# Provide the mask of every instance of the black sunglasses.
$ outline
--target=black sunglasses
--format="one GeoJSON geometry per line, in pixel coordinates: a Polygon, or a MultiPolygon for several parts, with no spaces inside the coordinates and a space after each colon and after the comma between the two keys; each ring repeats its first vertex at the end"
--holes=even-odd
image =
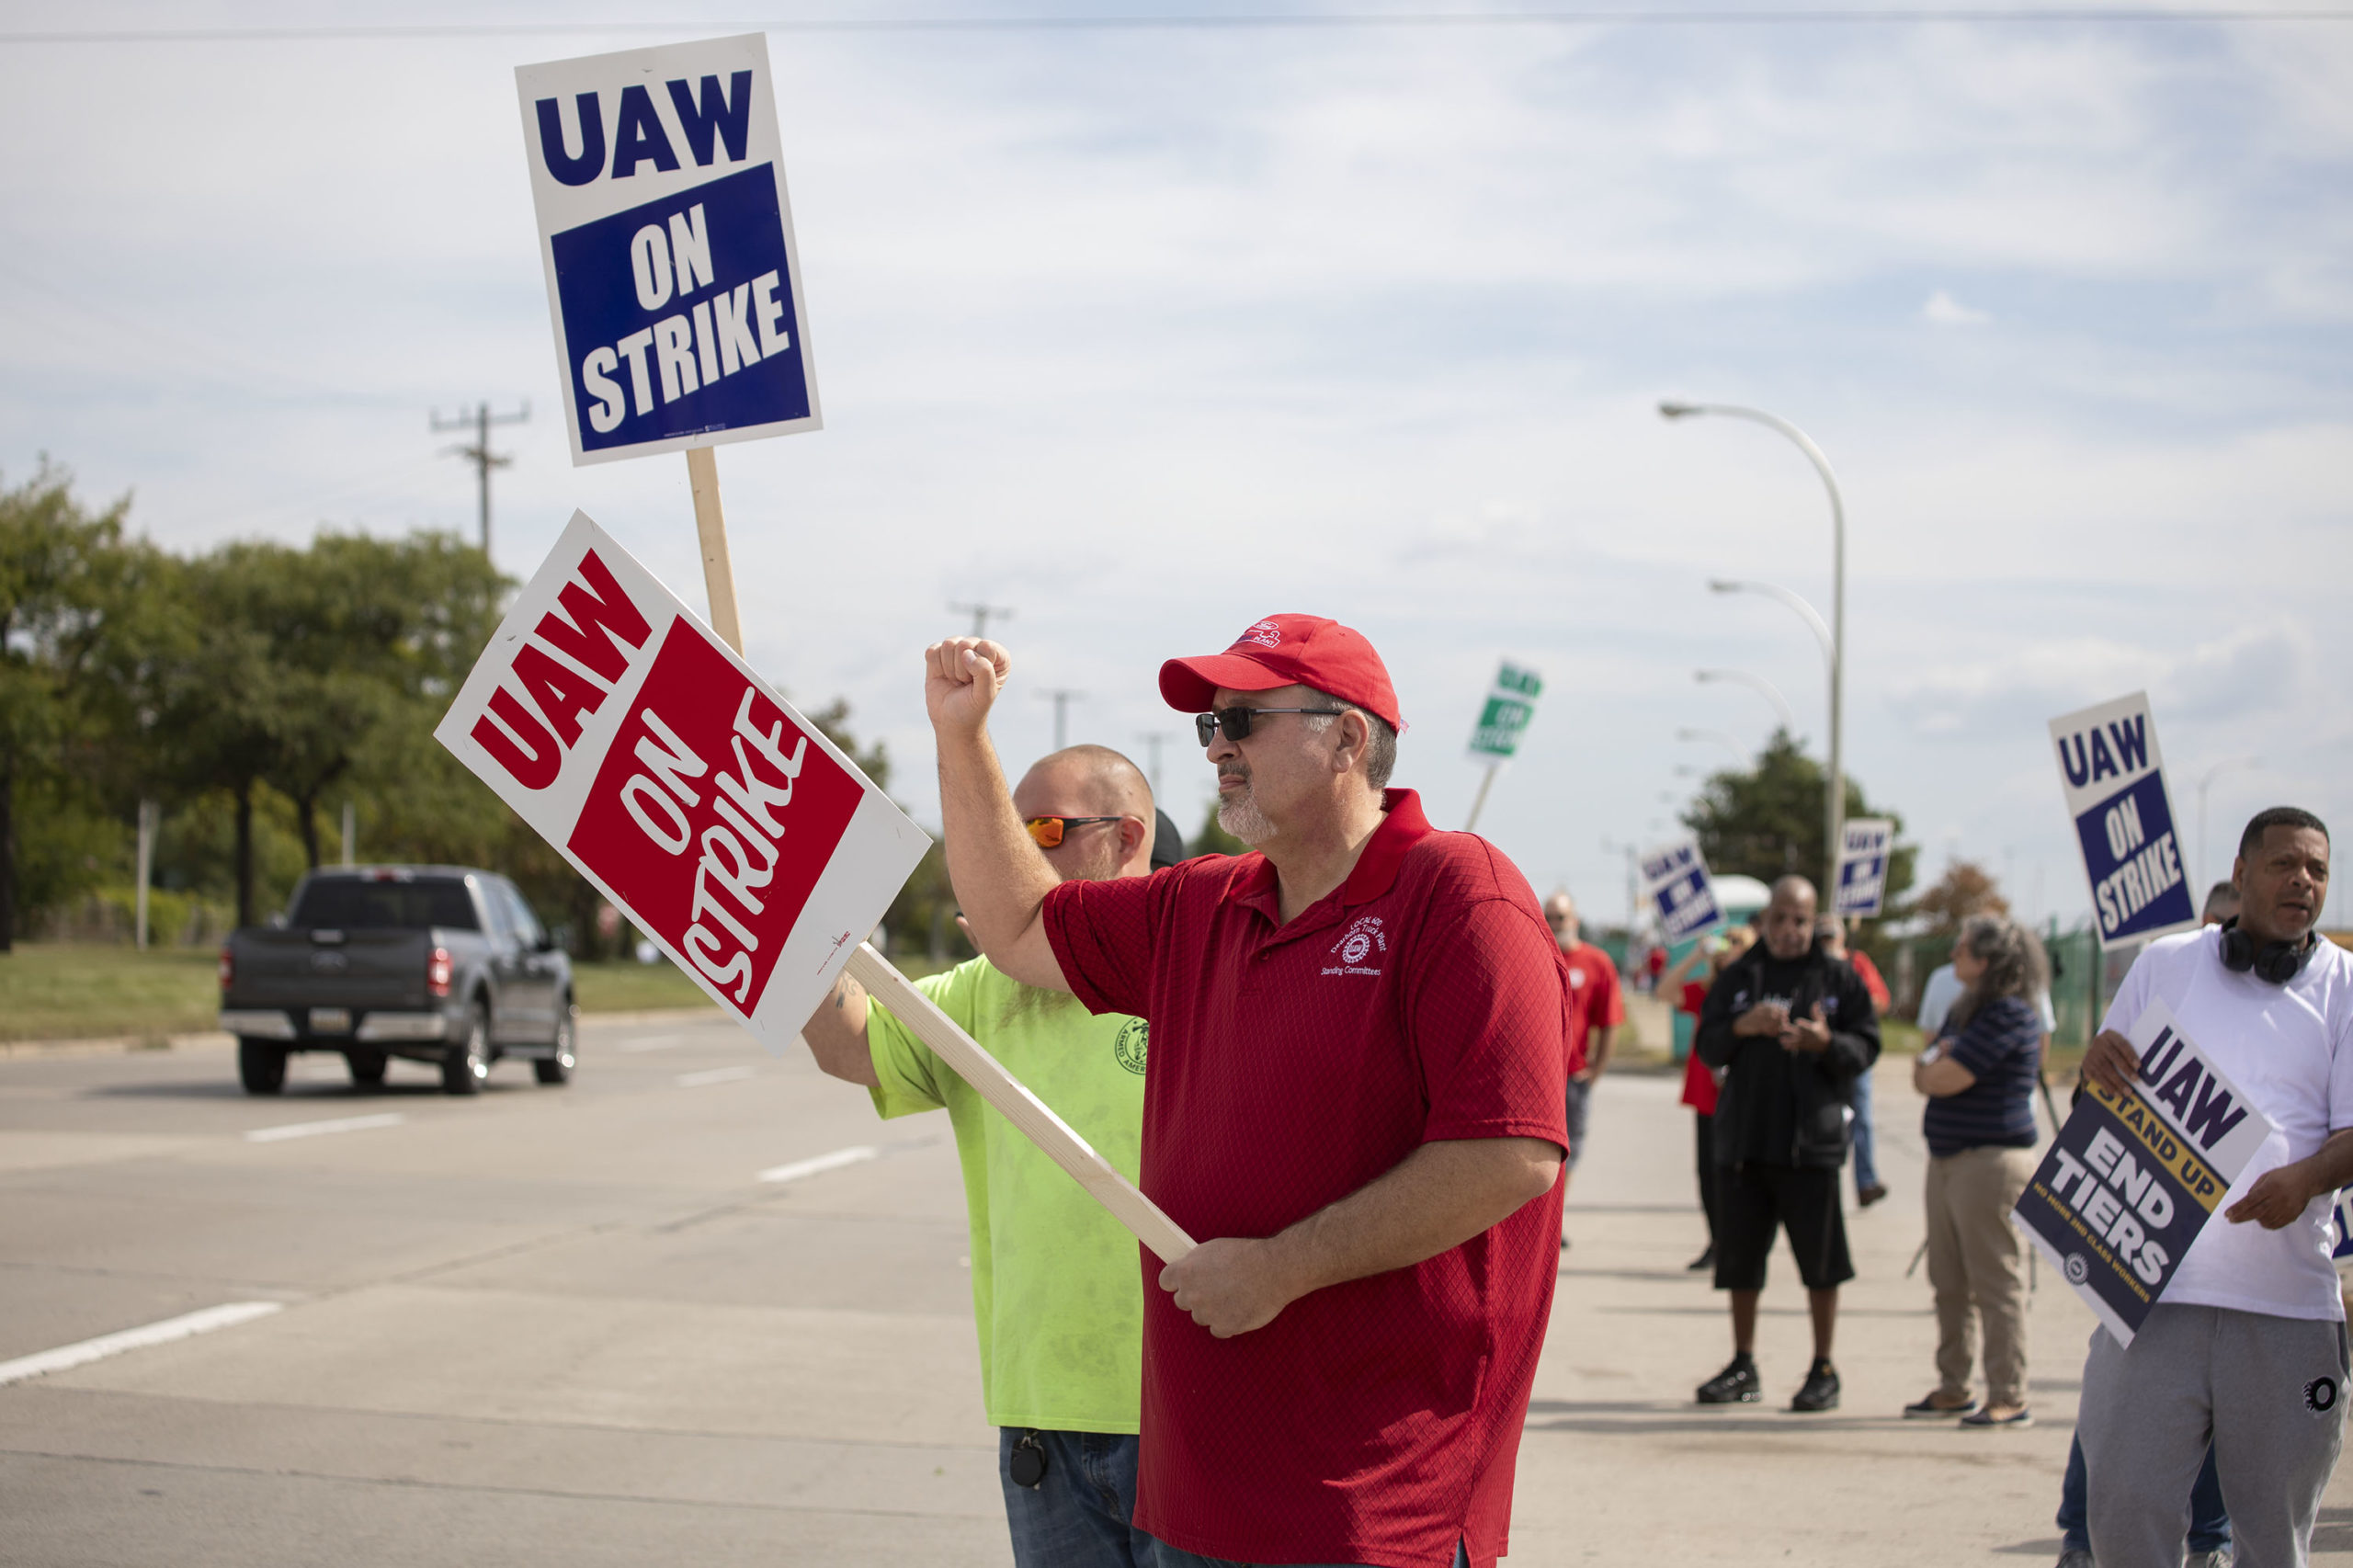
{"type": "Polygon", "coordinates": [[[1195,715],[1197,736],[1206,749],[1221,731],[1231,740],[1238,742],[1250,735],[1256,714],[1290,713],[1331,716],[1343,715],[1347,710],[1315,708],[1254,708],[1237,706],[1195,715]]]}

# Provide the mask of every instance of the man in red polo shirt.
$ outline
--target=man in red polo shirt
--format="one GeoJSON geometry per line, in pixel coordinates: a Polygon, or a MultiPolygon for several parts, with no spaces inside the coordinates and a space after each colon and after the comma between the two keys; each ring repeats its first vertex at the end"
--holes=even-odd
{"type": "Polygon", "coordinates": [[[984,729],[1010,662],[998,644],[957,638],[927,651],[926,702],[938,738],[948,864],[964,911],[991,961],[1017,979],[1149,1020],[1154,1047],[1145,1086],[1140,1185],[1201,1244],[1175,1265],[1147,1258],[1138,1526],[1158,1540],[1169,1568],[1223,1562],[1480,1568],[1506,1551],[1515,1456],[1556,1276],[1568,994],[1564,968],[1525,878],[1483,839],[1430,829],[1412,791],[1384,790],[1401,720],[1387,671],[1362,635],[1325,619],[1285,614],[1255,623],[1223,653],[1165,664],[1161,694],[1196,722],[1220,780],[1220,823],[1257,852],[1198,859],[1128,882],[1060,882],[1021,827],[984,729]]]}

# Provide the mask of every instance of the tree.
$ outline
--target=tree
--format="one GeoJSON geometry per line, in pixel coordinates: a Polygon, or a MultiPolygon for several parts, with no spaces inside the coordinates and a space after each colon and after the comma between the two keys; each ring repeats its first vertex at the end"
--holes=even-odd
{"type": "Polygon", "coordinates": [[[478,550],[432,533],[392,542],[323,532],[307,550],[266,542],[233,542],[184,565],[178,578],[178,622],[165,630],[153,675],[156,769],[186,795],[223,790],[235,806],[234,874],[238,922],[250,925],[255,917],[254,790],[265,782],[290,800],[307,865],[323,860],[316,813],[323,795],[369,757],[388,781],[426,767],[433,723],[494,629],[504,582],[478,550]]]}
{"type": "Polygon", "coordinates": [[[72,497],[70,474],[44,462],[32,478],[14,490],[0,491],[0,952],[11,949],[20,914],[17,846],[19,791],[28,783],[63,784],[68,745],[86,722],[80,700],[87,695],[87,678],[111,632],[124,565],[121,527],[127,498],[95,515],[72,497]]]}
{"type": "Polygon", "coordinates": [[[1972,915],[1984,914],[2006,916],[2010,908],[1993,878],[1973,861],[1953,860],[1937,883],[1914,901],[1911,913],[1929,917],[1928,936],[1949,939],[1957,935],[1962,923],[1972,915]]]}
{"type": "MultiPolygon", "coordinates": [[[[1726,770],[1711,776],[1684,815],[1713,872],[1751,876],[1768,882],[1792,871],[1819,883],[1826,863],[1824,808],[1826,776],[1822,764],[1803,754],[1786,731],[1777,731],[1749,771],[1726,770]]],[[[1912,883],[1916,849],[1898,844],[1891,855],[1884,904],[1892,912],[1912,883]]],[[[1846,818],[1879,817],[1893,820],[1900,838],[1903,818],[1889,808],[1870,806],[1859,784],[1850,775],[1845,781],[1846,818]]]]}
{"type": "Polygon", "coordinates": [[[1211,855],[1242,856],[1252,852],[1249,846],[1222,828],[1218,819],[1218,803],[1213,801],[1208,806],[1202,825],[1188,847],[1188,853],[1193,856],[1211,855]]]}

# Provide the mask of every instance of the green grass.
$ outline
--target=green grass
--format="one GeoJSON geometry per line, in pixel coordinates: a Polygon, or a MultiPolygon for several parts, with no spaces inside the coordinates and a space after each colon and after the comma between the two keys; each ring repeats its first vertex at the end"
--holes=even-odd
{"type": "MultiPolygon", "coordinates": [[[[205,1031],[218,1027],[217,948],[156,948],[146,951],[105,945],[21,943],[0,960],[0,1041],[129,1038],[160,1042],[168,1035],[205,1031]]],[[[652,964],[615,961],[574,965],[576,1000],[585,1013],[629,1012],[713,1006],[708,997],[686,974],[665,960],[652,964]]],[[[920,959],[904,959],[899,964],[913,978],[936,967],[920,959]]]]}
{"type": "Polygon", "coordinates": [[[574,964],[575,999],[583,1013],[593,1013],[715,1006],[694,982],[666,960],[649,964],[618,961],[574,964]]]}
{"type": "Polygon", "coordinates": [[[164,1035],[214,1028],[218,1006],[217,949],[208,948],[133,949],[101,946],[21,943],[0,960],[0,1040],[131,1037],[160,1040],[164,1035]]]}
{"type": "MultiPolygon", "coordinates": [[[[160,1041],[167,1035],[210,1030],[218,1026],[217,949],[134,949],[99,945],[23,943],[0,959],[0,1041],[130,1038],[160,1041]]],[[[638,1011],[712,1006],[692,981],[666,961],[650,965],[618,962],[577,965],[576,997],[585,1012],[638,1011]]]]}

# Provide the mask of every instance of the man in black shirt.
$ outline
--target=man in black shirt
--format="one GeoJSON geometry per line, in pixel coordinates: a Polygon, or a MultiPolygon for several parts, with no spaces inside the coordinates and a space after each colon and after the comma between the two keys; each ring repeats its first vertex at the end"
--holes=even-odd
{"type": "Polygon", "coordinates": [[[1839,1381],[1831,1359],[1838,1286],[1853,1276],[1841,1210],[1838,1175],[1847,1154],[1852,1083],[1870,1069],[1881,1051],[1877,1020],[1869,993],[1849,964],[1821,952],[1814,935],[1816,892],[1806,879],[1792,874],[1778,881],[1759,921],[1763,939],[1715,980],[1703,1006],[1693,1046],[1706,1065],[1725,1072],[1714,1121],[1718,1192],[1715,1285],[1730,1292],[1735,1355],[1728,1367],[1696,1391],[1699,1403],[1749,1403],[1761,1397],[1754,1350],[1757,1309],[1775,1233],[1785,1227],[1809,1296],[1815,1358],[1790,1408],[1798,1412],[1828,1411],[1839,1403],[1839,1381]]]}

